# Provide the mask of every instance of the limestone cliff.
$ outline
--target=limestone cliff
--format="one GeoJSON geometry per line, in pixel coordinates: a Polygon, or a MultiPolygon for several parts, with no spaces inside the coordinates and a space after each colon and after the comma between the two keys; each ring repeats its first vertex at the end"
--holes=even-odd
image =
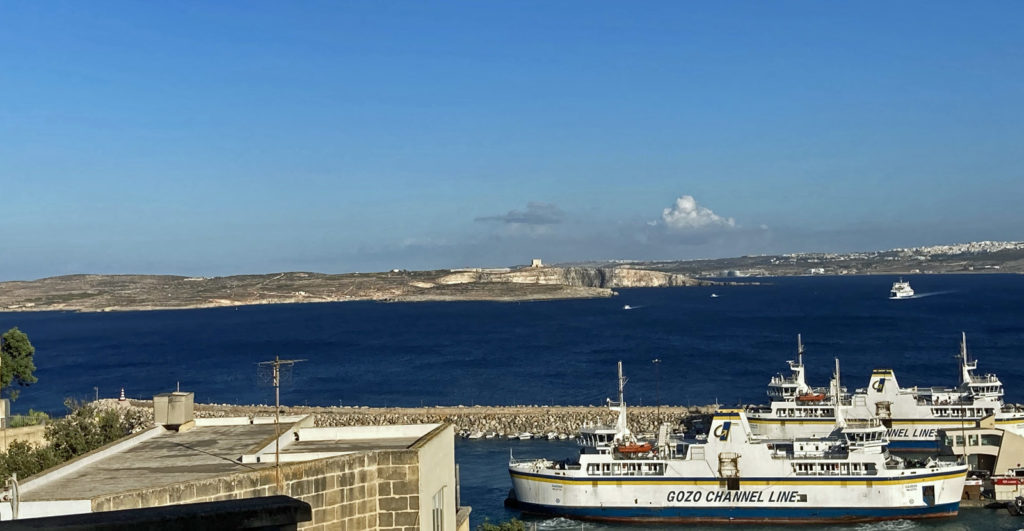
{"type": "Polygon", "coordinates": [[[537,268],[525,268],[506,272],[464,271],[447,275],[438,280],[439,284],[455,284],[476,282],[530,284],[601,288],[662,287],[691,286],[701,285],[706,283],[684,275],[656,271],[626,268],[554,267],[539,267],[537,268]]]}

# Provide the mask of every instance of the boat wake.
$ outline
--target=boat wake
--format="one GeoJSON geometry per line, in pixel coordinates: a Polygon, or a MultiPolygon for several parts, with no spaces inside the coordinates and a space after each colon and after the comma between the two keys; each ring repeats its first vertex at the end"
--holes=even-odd
{"type": "Polygon", "coordinates": [[[918,299],[941,295],[949,294],[955,292],[955,290],[945,290],[947,291],[942,291],[921,293],[917,293],[911,296],[903,297],[890,297],[890,300],[901,300],[918,299]]]}
{"type": "Polygon", "coordinates": [[[911,520],[889,520],[885,521],[875,522],[860,524],[854,528],[858,531],[904,531],[921,528],[920,524],[911,520]]]}
{"type": "Polygon", "coordinates": [[[573,530],[581,528],[581,522],[566,518],[560,517],[536,522],[536,528],[540,530],[550,530],[554,531],[556,530],[571,529],[573,530]]]}
{"type": "Polygon", "coordinates": [[[623,306],[623,310],[633,310],[643,308],[643,306],[632,306],[627,304],[623,306]]]}

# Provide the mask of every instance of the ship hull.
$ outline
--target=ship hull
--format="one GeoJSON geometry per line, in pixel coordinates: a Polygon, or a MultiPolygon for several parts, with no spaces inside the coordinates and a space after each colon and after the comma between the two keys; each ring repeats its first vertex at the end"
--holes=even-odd
{"type": "Polygon", "coordinates": [[[514,493],[510,504],[526,512],[564,516],[578,519],[659,523],[708,522],[727,523],[790,523],[855,522],[897,519],[935,518],[954,516],[958,513],[965,472],[965,467],[952,472],[895,477],[799,476],[768,478],[740,478],[732,491],[728,489],[728,480],[718,478],[574,477],[564,474],[535,473],[510,469],[514,493]]]}
{"type": "MultiPolygon", "coordinates": [[[[889,450],[894,453],[920,455],[935,455],[941,447],[939,439],[941,430],[951,430],[964,427],[975,427],[981,418],[966,418],[962,420],[935,420],[907,418],[886,421],[889,426],[886,432],[889,450]]],[[[770,439],[813,438],[825,437],[833,430],[836,422],[834,417],[827,417],[811,419],[798,419],[763,416],[748,419],[758,435],[770,439]]],[[[997,419],[996,424],[999,428],[1017,433],[1024,433],[1024,422],[1019,418],[1012,419],[997,419]]]]}
{"type": "Polygon", "coordinates": [[[853,523],[903,519],[948,518],[958,515],[959,502],[950,503],[928,507],[873,508],[843,507],[803,509],[797,508],[729,507],[693,508],[677,507],[643,508],[621,507],[575,507],[543,505],[512,500],[510,505],[526,513],[567,517],[582,520],[627,523],[664,524],[697,523],[764,524],[788,524],[853,523]]]}

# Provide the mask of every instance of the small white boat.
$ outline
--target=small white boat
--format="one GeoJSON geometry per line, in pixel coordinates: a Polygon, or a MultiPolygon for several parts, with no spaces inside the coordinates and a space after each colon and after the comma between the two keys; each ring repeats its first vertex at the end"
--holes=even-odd
{"type": "Polygon", "coordinates": [[[495,432],[491,431],[490,431],[485,434],[485,438],[488,439],[492,439],[496,437],[497,435],[495,432]]]}
{"type": "Polygon", "coordinates": [[[483,437],[484,433],[481,431],[474,431],[467,436],[468,439],[478,439],[483,437]]]}
{"type": "Polygon", "coordinates": [[[523,432],[518,435],[519,440],[528,440],[533,438],[533,434],[529,432],[523,432]]]}
{"type": "Polygon", "coordinates": [[[519,435],[515,433],[510,433],[506,435],[506,438],[510,440],[518,439],[519,437],[519,435]]]}
{"type": "Polygon", "coordinates": [[[720,297],[715,293],[712,293],[710,296],[710,298],[716,298],[720,297]]]}
{"type": "Polygon", "coordinates": [[[558,435],[558,439],[561,440],[565,440],[569,438],[569,435],[565,433],[559,433],[558,435]]]}
{"type": "Polygon", "coordinates": [[[630,305],[626,304],[628,305],[624,305],[623,310],[629,310],[633,309],[630,305]]]}
{"type": "Polygon", "coordinates": [[[893,300],[900,299],[909,298],[914,296],[914,291],[911,287],[909,281],[905,282],[901,277],[898,282],[894,282],[891,289],[889,298],[893,300]]]}

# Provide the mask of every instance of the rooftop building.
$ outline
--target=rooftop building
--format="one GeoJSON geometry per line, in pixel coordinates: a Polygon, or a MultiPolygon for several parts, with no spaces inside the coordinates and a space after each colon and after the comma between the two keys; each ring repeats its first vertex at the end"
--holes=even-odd
{"type": "MultiPolygon", "coordinates": [[[[185,419],[157,412],[157,417],[166,423],[129,437],[23,481],[18,490],[18,519],[246,498],[283,494],[307,502],[312,507],[313,519],[298,529],[445,530],[468,529],[468,508],[458,509],[453,427],[446,424],[314,428],[312,416],[280,417],[280,437],[273,418],[248,418],[185,419]]],[[[13,504],[0,503],[0,521],[13,517],[13,504]]]]}

